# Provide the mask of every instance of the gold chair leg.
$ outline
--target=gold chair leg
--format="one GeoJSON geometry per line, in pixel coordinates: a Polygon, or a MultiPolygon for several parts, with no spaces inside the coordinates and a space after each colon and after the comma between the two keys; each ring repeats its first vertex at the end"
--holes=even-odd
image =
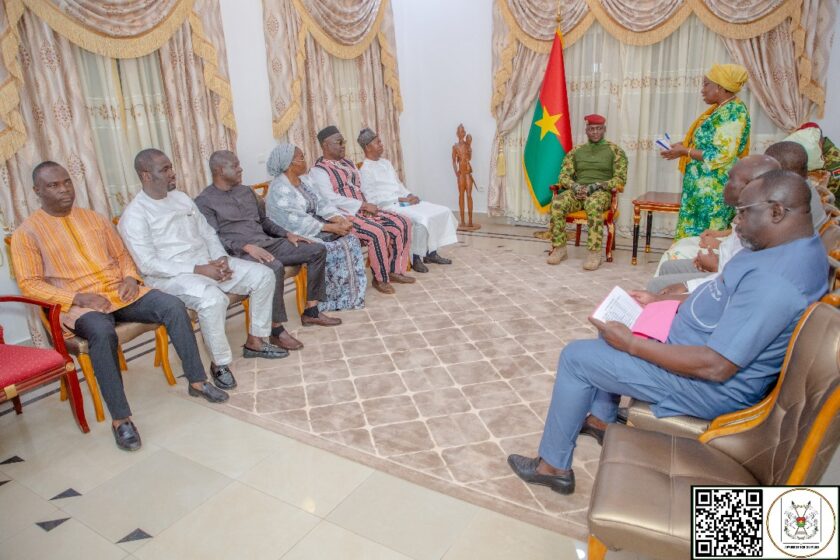
{"type": "Polygon", "coordinates": [[[169,360],[168,351],[168,335],[165,326],[161,325],[155,330],[156,350],[156,361],[155,366],[161,366],[167,381],[169,385],[176,385],[176,380],[173,374],[169,360]]]}
{"type": "Polygon", "coordinates": [[[101,398],[90,357],[86,354],[79,354],[77,358],[89,388],[95,411],[95,415],[97,422],[102,422],[105,418],[101,398]]]}
{"type": "Polygon", "coordinates": [[[242,301],[242,306],[245,312],[245,320],[246,334],[251,334],[250,327],[251,322],[249,308],[250,310],[250,300],[251,299],[247,298],[242,301]]]}
{"type": "Polygon", "coordinates": [[[589,535],[588,546],[587,560],[604,560],[607,553],[607,546],[599,540],[593,535],[589,535]]]}
{"type": "Polygon", "coordinates": [[[123,352],[121,347],[122,346],[118,347],[118,352],[119,366],[121,371],[127,371],[128,367],[127,368],[127,363],[123,352]]]}
{"type": "Polygon", "coordinates": [[[295,277],[294,280],[296,287],[296,301],[299,315],[302,315],[307,301],[307,269],[305,265],[302,265],[299,272],[295,277]]]}
{"type": "MultiPolygon", "coordinates": [[[[65,401],[68,399],[67,384],[65,377],[60,377],[60,401],[65,401]]],[[[75,375],[75,371],[71,373],[75,375]]]]}

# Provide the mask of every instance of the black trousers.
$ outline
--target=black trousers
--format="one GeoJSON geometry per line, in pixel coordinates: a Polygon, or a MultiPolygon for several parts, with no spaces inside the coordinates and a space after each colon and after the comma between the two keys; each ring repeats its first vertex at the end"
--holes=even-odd
{"type": "Polygon", "coordinates": [[[118,341],[114,322],[160,323],[165,325],[173,345],[181,361],[185,376],[190,383],[206,380],[206,374],[200,356],[192,326],[184,304],[177,297],[155,290],[151,290],[132,304],[111,313],[92,311],[81,316],[76,322],[74,333],[88,341],[90,357],[101,393],[112,418],[118,420],[132,415],[125,393],[118,358],[118,341]]]}
{"type": "MultiPolygon", "coordinates": [[[[325,273],[326,257],[326,247],[321,243],[310,243],[300,242],[297,247],[285,238],[276,238],[271,243],[261,246],[275,257],[274,261],[264,264],[269,267],[275,272],[276,280],[276,287],[273,302],[272,323],[282,323],[288,320],[284,300],[284,267],[307,264],[307,301],[322,301],[326,299],[325,273]]],[[[247,260],[254,261],[256,260],[245,252],[239,257],[247,260]]]]}

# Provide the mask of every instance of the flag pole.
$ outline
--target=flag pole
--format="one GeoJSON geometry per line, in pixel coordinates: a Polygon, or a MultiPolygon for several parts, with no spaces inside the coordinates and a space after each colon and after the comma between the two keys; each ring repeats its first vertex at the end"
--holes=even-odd
{"type": "MultiPolygon", "coordinates": [[[[533,233],[533,237],[538,239],[549,240],[551,239],[551,220],[550,209],[549,212],[549,223],[546,229],[537,231],[533,233]]],[[[562,4],[562,0],[558,0],[555,17],[556,27],[556,32],[559,32],[562,39],[562,30],[561,26],[562,20],[561,14],[562,4]]]]}

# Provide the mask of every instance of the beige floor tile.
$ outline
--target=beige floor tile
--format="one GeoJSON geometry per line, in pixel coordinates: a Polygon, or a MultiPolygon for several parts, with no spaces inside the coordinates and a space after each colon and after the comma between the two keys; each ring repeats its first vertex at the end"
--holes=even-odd
{"type": "Polygon", "coordinates": [[[240,481],[265,493],[278,498],[307,512],[322,517],[331,511],[366,479],[374,472],[369,468],[315,448],[297,443],[290,443],[287,448],[268,457],[239,478],[240,481]]]}
{"type": "Polygon", "coordinates": [[[36,525],[30,525],[14,537],[2,543],[0,556],[7,560],[114,560],[119,560],[126,556],[125,550],[111,543],[75,519],[70,519],[48,532],[36,525]]]}
{"type": "Polygon", "coordinates": [[[210,560],[215,559],[224,560],[236,558],[255,560],[279,558],[318,523],[317,518],[243,484],[235,482],[230,485],[164,531],[137,551],[134,555],[143,560],[210,560]]]}
{"type": "Polygon", "coordinates": [[[454,543],[458,535],[478,511],[476,507],[447,496],[433,492],[376,471],[371,477],[346,499],[328,516],[327,520],[353,532],[418,560],[437,559],[454,543]]]}
{"type": "Polygon", "coordinates": [[[302,539],[295,547],[282,557],[282,560],[398,560],[410,560],[409,557],[326,521],[322,521],[319,525],[302,539]]]}
{"type": "Polygon", "coordinates": [[[551,531],[546,530],[481,508],[459,535],[456,541],[443,557],[443,560],[508,560],[514,558],[521,558],[531,560],[580,560],[576,551],[574,540],[551,531]]]}
{"type": "Polygon", "coordinates": [[[281,448],[286,438],[261,428],[224,415],[214,413],[200,422],[185,422],[172,426],[158,434],[153,432],[156,444],[170,451],[223,474],[231,478],[235,478],[247,471],[262,460],[281,448]]]}
{"type": "Polygon", "coordinates": [[[26,529],[32,526],[37,527],[36,522],[52,520],[68,516],[59,510],[56,506],[40,497],[36,494],[16,481],[11,481],[0,486],[0,543],[26,529]]]}
{"type": "MultiPolygon", "coordinates": [[[[228,485],[231,479],[203,466],[165,450],[160,450],[85,495],[62,504],[62,508],[75,518],[104,536],[112,542],[116,542],[138,528],[153,536],[160,534],[164,529],[228,485]]],[[[136,547],[133,542],[124,547],[130,551],[136,547]]]]}

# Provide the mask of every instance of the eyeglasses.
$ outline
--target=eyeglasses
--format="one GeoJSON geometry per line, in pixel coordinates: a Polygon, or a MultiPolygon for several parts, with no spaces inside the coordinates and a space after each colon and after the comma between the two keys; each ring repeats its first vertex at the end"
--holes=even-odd
{"type": "MultiPolygon", "coordinates": [[[[766,200],[740,206],[736,206],[735,209],[738,215],[743,215],[747,209],[760,205],[765,204],[777,204],[781,205],[781,203],[777,201],[773,200],[766,200]]],[[[787,207],[783,206],[781,207],[786,211],[790,211],[791,209],[787,207]]]]}

